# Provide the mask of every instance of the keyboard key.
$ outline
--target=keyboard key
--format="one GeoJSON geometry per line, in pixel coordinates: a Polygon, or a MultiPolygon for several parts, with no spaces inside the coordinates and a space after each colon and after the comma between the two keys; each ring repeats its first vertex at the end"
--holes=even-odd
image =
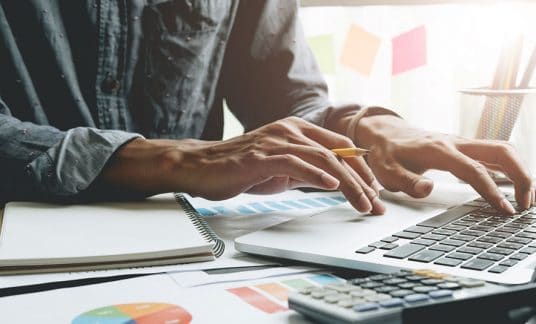
{"type": "Polygon", "coordinates": [[[478,258],[483,259],[495,261],[498,261],[504,258],[504,256],[499,254],[491,253],[483,253],[479,255],[478,258]]]}
{"type": "Polygon", "coordinates": [[[476,241],[477,242],[471,242],[467,244],[467,246],[472,247],[480,248],[483,249],[487,249],[493,246],[493,244],[484,242],[480,242],[476,241]]]}
{"type": "Polygon", "coordinates": [[[518,260],[508,259],[503,261],[498,265],[509,267],[516,265],[518,262],[518,260]]]}
{"type": "Polygon", "coordinates": [[[407,228],[403,231],[417,233],[421,234],[425,234],[433,230],[433,228],[429,227],[417,226],[414,226],[407,228]]]}
{"type": "Polygon", "coordinates": [[[446,240],[441,241],[441,244],[445,245],[449,245],[457,247],[464,245],[466,243],[463,241],[450,239],[446,239],[446,240]]]}
{"type": "Polygon", "coordinates": [[[516,250],[521,248],[524,246],[521,244],[509,242],[503,242],[499,244],[498,243],[497,247],[509,249],[516,250]]]}
{"type": "Polygon", "coordinates": [[[469,261],[461,265],[461,268],[474,270],[478,270],[480,271],[485,269],[489,267],[495,263],[493,261],[484,259],[477,258],[469,261]]]}
{"type": "Polygon", "coordinates": [[[527,238],[531,239],[532,240],[536,239],[536,233],[532,233],[524,231],[522,232],[517,234],[516,237],[527,238]]]}
{"type": "MultiPolygon", "coordinates": [[[[478,221],[468,221],[460,220],[446,226],[456,226],[455,228],[458,228],[457,231],[459,231],[463,230],[468,227],[475,225],[478,221]]],[[[450,229],[454,229],[454,228],[450,228],[450,229]]],[[[444,226],[445,228],[447,227],[445,226],[444,226]]]]}
{"type": "Polygon", "coordinates": [[[422,226],[438,228],[449,223],[454,221],[461,217],[465,216],[465,215],[478,209],[478,207],[463,205],[448,210],[434,217],[430,218],[425,221],[418,224],[422,226]]]}
{"type": "Polygon", "coordinates": [[[514,251],[514,250],[503,248],[497,247],[495,247],[490,249],[486,252],[492,253],[504,255],[509,255],[513,253],[514,251]]]}
{"type": "Polygon", "coordinates": [[[357,305],[354,306],[353,309],[355,312],[365,312],[369,311],[376,310],[380,307],[379,306],[377,303],[372,303],[368,302],[370,303],[365,303],[357,305]]]}
{"type": "Polygon", "coordinates": [[[442,265],[449,266],[453,267],[458,265],[463,262],[462,261],[462,260],[457,259],[453,259],[446,257],[445,257],[433,262],[436,264],[442,265]]]}
{"type": "Polygon", "coordinates": [[[482,252],[484,250],[479,248],[473,247],[465,246],[458,249],[457,252],[473,254],[477,254],[482,252]]]}
{"type": "Polygon", "coordinates": [[[403,259],[425,248],[421,245],[411,244],[407,244],[398,247],[384,254],[385,257],[397,258],[398,259],[403,259]]]}
{"type": "Polygon", "coordinates": [[[356,253],[363,254],[367,254],[375,250],[375,248],[368,246],[366,247],[364,247],[359,249],[354,252],[356,253]]]}
{"type": "Polygon", "coordinates": [[[465,235],[459,234],[449,237],[452,239],[464,241],[471,241],[476,237],[465,235]]]}
{"type": "Polygon", "coordinates": [[[464,261],[469,259],[473,257],[473,255],[471,254],[458,252],[454,252],[449,254],[448,253],[447,257],[455,259],[459,259],[464,261]]]}
{"type": "Polygon", "coordinates": [[[429,296],[433,298],[434,299],[439,299],[443,298],[452,297],[453,296],[453,292],[450,290],[439,290],[435,291],[429,292],[429,296]]]}
{"type": "Polygon", "coordinates": [[[494,273],[501,273],[507,270],[509,268],[505,266],[497,265],[499,266],[495,266],[488,270],[489,272],[494,273]]]}
{"type": "Polygon", "coordinates": [[[519,251],[519,252],[528,254],[532,254],[536,252],[536,248],[532,247],[528,247],[526,248],[525,248],[519,251]]]}
{"type": "Polygon", "coordinates": [[[497,237],[485,236],[477,239],[477,241],[489,243],[496,244],[504,240],[502,239],[497,237]]]}
{"type": "Polygon", "coordinates": [[[448,252],[452,251],[455,247],[453,246],[445,245],[437,244],[439,245],[435,245],[429,248],[429,250],[434,250],[439,251],[448,252]]]}
{"type": "Polygon", "coordinates": [[[380,248],[382,247],[386,244],[389,244],[384,242],[379,241],[377,242],[375,242],[368,245],[370,247],[376,248],[380,248]]]}
{"type": "Polygon", "coordinates": [[[452,235],[456,233],[456,231],[449,230],[443,229],[437,229],[432,232],[433,234],[444,235],[448,236],[452,235]]]}
{"type": "Polygon", "coordinates": [[[506,226],[504,226],[497,229],[498,230],[504,232],[510,233],[512,234],[516,233],[521,230],[518,228],[506,226]]]}
{"type": "Polygon", "coordinates": [[[420,237],[423,239],[438,241],[442,240],[448,237],[446,235],[442,235],[430,233],[427,234],[420,237]]]}
{"type": "Polygon", "coordinates": [[[385,250],[391,250],[399,246],[398,244],[391,243],[387,243],[380,248],[380,249],[385,250]]]}
{"type": "Polygon", "coordinates": [[[460,234],[465,235],[467,235],[477,237],[481,236],[486,234],[486,232],[480,231],[470,230],[467,230],[460,232],[460,234]]]}
{"type": "Polygon", "coordinates": [[[407,232],[404,231],[400,232],[393,234],[393,236],[406,239],[414,239],[420,236],[420,234],[419,233],[407,232]]]}
{"type": "Polygon", "coordinates": [[[382,241],[388,243],[392,243],[398,240],[398,238],[396,237],[390,236],[388,237],[387,237],[381,240],[382,241]]]}
{"type": "Polygon", "coordinates": [[[444,229],[451,230],[458,232],[463,230],[466,229],[466,226],[456,225],[456,223],[454,224],[449,224],[442,227],[440,228],[444,229]]]}
{"type": "Polygon", "coordinates": [[[380,305],[385,308],[389,308],[400,307],[404,305],[404,303],[402,299],[400,298],[391,298],[391,299],[383,301],[380,302],[380,305]]]}
{"type": "Polygon", "coordinates": [[[507,242],[523,244],[527,244],[531,242],[531,240],[527,238],[514,237],[506,240],[507,242]]]}
{"type": "Polygon", "coordinates": [[[425,239],[421,238],[419,238],[412,241],[410,242],[413,244],[417,244],[426,246],[430,246],[436,243],[436,241],[432,240],[425,239]]]}
{"type": "Polygon", "coordinates": [[[429,300],[429,299],[428,295],[422,294],[414,294],[406,296],[405,295],[404,300],[408,303],[414,303],[423,302],[429,300]]]}
{"type": "Polygon", "coordinates": [[[507,232],[494,231],[487,234],[489,236],[491,236],[501,238],[503,239],[508,238],[511,236],[512,236],[512,234],[507,232]]]}
{"type": "Polygon", "coordinates": [[[426,251],[422,251],[415,254],[409,258],[410,261],[425,262],[430,262],[440,257],[445,253],[440,251],[434,250],[424,250],[426,251]]]}
{"type": "Polygon", "coordinates": [[[529,256],[528,254],[522,253],[517,253],[512,255],[511,254],[510,258],[516,260],[520,261],[523,260],[529,256]]]}
{"type": "Polygon", "coordinates": [[[494,228],[492,227],[486,226],[476,225],[471,227],[468,229],[473,230],[487,232],[494,230],[494,228]]]}

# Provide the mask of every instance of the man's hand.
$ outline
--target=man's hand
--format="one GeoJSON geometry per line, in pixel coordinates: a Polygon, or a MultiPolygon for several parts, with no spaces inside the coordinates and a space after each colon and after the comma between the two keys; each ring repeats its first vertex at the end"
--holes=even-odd
{"type": "Polygon", "coordinates": [[[243,192],[260,193],[274,193],[298,187],[307,186],[331,190],[340,189],[352,205],[361,212],[383,213],[385,208],[378,197],[377,184],[372,172],[362,158],[350,158],[340,159],[329,149],[344,147],[355,147],[349,138],[294,117],[290,117],[267,125],[243,135],[224,141],[211,142],[196,140],[151,140],[137,139],[126,144],[116,153],[103,172],[103,178],[110,183],[153,194],[163,192],[180,191],[210,199],[225,199],[243,192]]]}
{"type": "Polygon", "coordinates": [[[503,172],[513,181],[515,188],[515,196],[519,206],[526,209],[535,202],[535,192],[529,172],[522,164],[518,155],[513,147],[506,142],[500,141],[471,140],[455,136],[429,132],[411,127],[402,119],[387,115],[368,116],[360,120],[355,135],[360,146],[371,150],[367,158],[368,164],[380,182],[389,191],[402,191],[414,197],[425,197],[430,193],[433,187],[433,182],[421,175],[427,170],[434,169],[448,171],[470,184],[497,209],[511,214],[515,212],[511,204],[504,197],[488,173],[488,169],[503,172]]]}

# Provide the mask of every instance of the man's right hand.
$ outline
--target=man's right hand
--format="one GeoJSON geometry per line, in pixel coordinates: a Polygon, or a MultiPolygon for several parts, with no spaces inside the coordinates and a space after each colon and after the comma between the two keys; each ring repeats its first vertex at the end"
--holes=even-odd
{"type": "Polygon", "coordinates": [[[150,194],[173,191],[186,192],[192,195],[214,200],[230,198],[243,192],[270,194],[305,186],[331,190],[339,189],[357,210],[381,215],[385,209],[378,197],[377,183],[373,174],[362,158],[348,158],[341,160],[329,149],[355,146],[349,138],[294,117],[290,117],[272,123],[240,136],[224,141],[178,140],[154,140],[136,139],[126,144],[118,150],[103,172],[104,180],[115,185],[123,186],[150,194]]]}

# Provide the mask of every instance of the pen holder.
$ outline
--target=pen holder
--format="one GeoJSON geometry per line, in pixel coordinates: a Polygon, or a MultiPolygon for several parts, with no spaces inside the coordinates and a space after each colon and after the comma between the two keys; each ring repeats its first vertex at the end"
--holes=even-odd
{"type": "Polygon", "coordinates": [[[496,90],[484,88],[461,89],[461,96],[459,132],[461,136],[472,138],[509,141],[517,148],[522,158],[533,174],[536,173],[536,88],[520,89],[496,90]]]}

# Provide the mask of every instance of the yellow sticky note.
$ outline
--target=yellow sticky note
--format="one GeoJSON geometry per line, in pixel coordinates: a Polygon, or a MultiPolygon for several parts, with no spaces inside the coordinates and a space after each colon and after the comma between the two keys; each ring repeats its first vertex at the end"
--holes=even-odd
{"type": "Polygon", "coordinates": [[[349,30],[345,40],[341,57],[341,63],[355,70],[360,73],[368,76],[371,72],[374,63],[379,50],[381,39],[377,36],[369,32],[363,28],[355,24],[352,24],[349,30]]]}
{"type": "Polygon", "coordinates": [[[307,41],[319,65],[321,71],[325,73],[331,74],[335,73],[335,65],[336,61],[333,37],[332,35],[318,35],[320,36],[309,37],[307,41]]]}

